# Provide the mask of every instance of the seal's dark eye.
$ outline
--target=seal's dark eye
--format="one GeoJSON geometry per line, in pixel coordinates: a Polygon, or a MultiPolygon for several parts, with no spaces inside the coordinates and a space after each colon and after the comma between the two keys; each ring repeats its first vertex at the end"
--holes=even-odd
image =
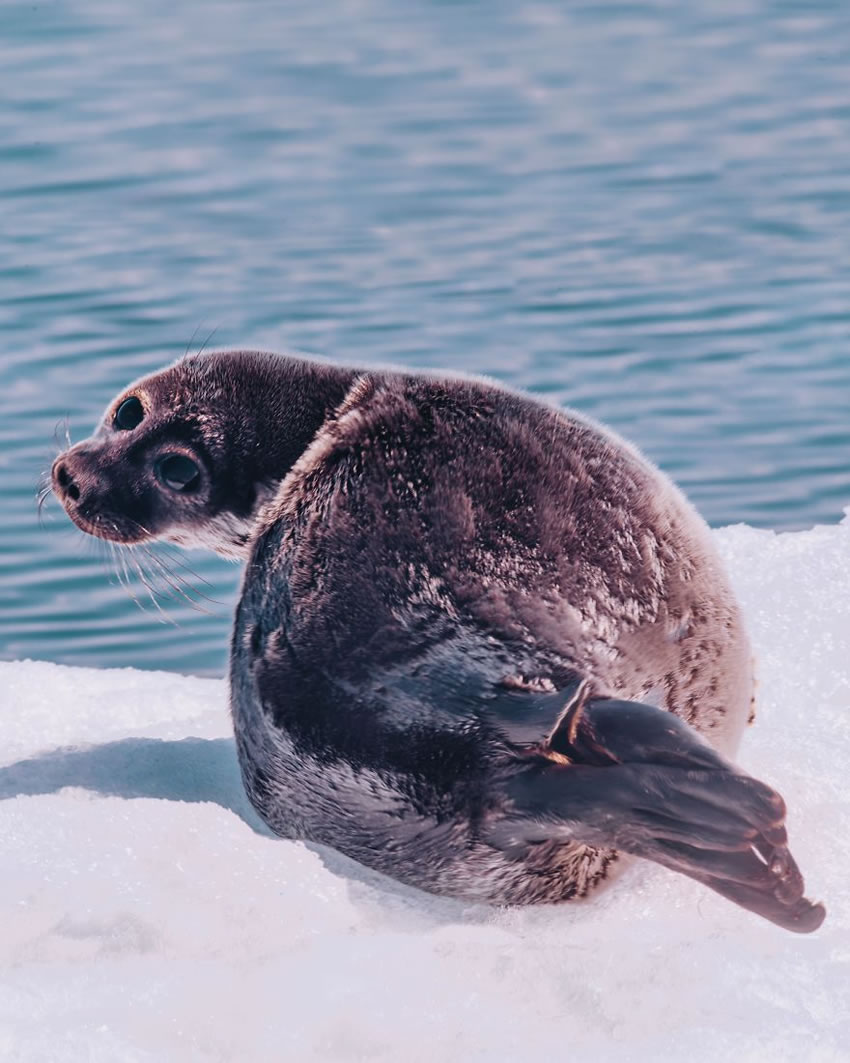
{"type": "Polygon", "coordinates": [[[156,471],[158,479],[166,486],[176,491],[186,492],[194,490],[197,486],[200,478],[200,470],[194,461],[182,455],[173,454],[163,457],[157,462],[156,471]]]}
{"type": "Polygon", "coordinates": [[[114,426],[121,430],[132,430],[141,422],[144,416],[144,411],[140,401],[136,396],[131,396],[123,401],[118,408],[114,417],[114,426]]]}

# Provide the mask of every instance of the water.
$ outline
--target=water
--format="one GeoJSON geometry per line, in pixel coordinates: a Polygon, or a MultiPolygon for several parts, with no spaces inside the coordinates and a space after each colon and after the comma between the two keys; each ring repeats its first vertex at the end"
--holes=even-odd
{"type": "Polygon", "coordinates": [[[70,662],[222,672],[238,569],[198,554],[190,564],[211,583],[212,617],[167,603],[178,628],[139,608],[109,579],[94,545],[73,530],[54,504],[40,529],[34,508],[35,481],[54,455],[53,429],[67,415],[74,440],[87,434],[119,386],[201,344],[214,328],[214,346],[298,347],[347,361],[459,367],[486,373],[601,417],[633,440],[682,484],[710,522],[793,528],[837,520],[850,495],[850,14],[845,2],[587,3],[469,3],[331,0],[318,3],[102,2],[0,5],[0,334],[0,653],[70,662]]]}

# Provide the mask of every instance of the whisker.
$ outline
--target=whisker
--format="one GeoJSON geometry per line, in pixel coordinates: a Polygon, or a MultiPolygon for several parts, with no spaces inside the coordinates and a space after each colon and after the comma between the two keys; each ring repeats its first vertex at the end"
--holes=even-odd
{"type": "Polygon", "coordinates": [[[209,343],[213,338],[217,332],[219,326],[216,326],[210,333],[204,341],[197,353],[201,355],[209,343]]]}
{"type": "Polygon", "coordinates": [[[43,510],[46,502],[52,491],[52,486],[48,479],[48,474],[46,473],[41,476],[41,485],[38,490],[36,496],[37,519],[40,527],[44,527],[44,515],[43,510]]]}
{"type": "Polygon", "coordinates": [[[115,561],[112,541],[91,537],[93,545],[97,554],[98,561],[105,570],[109,583],[114,586],[117,584],[125,589],[115,561]]]}
{"type": "Polygon", "coordinates": [[[195,328],[189,341],[186,346],[184,357],[188,356],[191,347],[200,328],[200,322],[195,328]]]}
{"type": "Polygon", "coordinates": [[[67,413],[63,417],[58,419],[54,427],[53,436],[54,443],[58,450],[71,448],[72,444],[70,433],[70,419],[67,413]],[[62,431],[63,440],[60,440],[60,426],[62,431]],[[63,441],[65,445],[63,449],[63,441]]]}
{"type": "Polygon", "coordinates": [[[61,417],[55,423],[53,433],[53,440],[56,447],[61,447],[62,444],[60,438],[60,428],[64,429],[62,434],[66,434],[68,426],[67,417],[61,417]]]}
{"type": "MultiPolygon", "coordinates": [[[[158,555],[149,543],[136,543],[131,545],[140,549],[150,565],[155,565],[160,576],[173,591],[185,599],[194,608],[209,615],[219,615],[202,607],[195,598],[201,598],[216,606],[221,606],[223,603],[211,597],[193,585],[180,573],[171,570],[166,561],[185,568],[189,573],[212,589],[211,584],[166,550],[164,559],[158,555]]],[[[150,530],[134,518],[129,521],[137,531],[147,536],[151,536],[150,530]]],[[[162,543],[157,544],[161,549],[162,543]]]]}
{"type": "MultiPolygon", "coordinates": [[[[45,503],[52,492],[51,470],[53,462],[51,459],[51,465],[40,474],[36,496],[36,504],[39,526],[44,528],[43,509],[45,503]]],[[[72,446],[70,434],[70,425],[68,414],[56,421],[53,432],[53,440],[56,456],[72,446]],[[60,425],[63,431],[65,447],[59,437],[60,425]]]]}
{"type": "MultiPolygon", "coordinates": [[[[167,577],[174,580],[190,594],[202,599],[215,606],[221,606],[225,604],[220,600],[212,597],[197,587],[179,570],[180,566],[179,560],[166,553],[162,556],[152,547],[148,546],[146,552],[152,561],[154,561],[167,577]],[[177,570],[169,568],[169,563],[178,566],[177,570]]],[[[186,572],[212,590],[214,585],[186,565],[186,572]]]]}
{"type": "Polygon", "coordinates": [[[137,605],[143,611],[147,611],[146,606],[139,600],[134,591],[132,581],[126,566],[126,562],[118,546],[112,541],[107,542],[108,552],[114,572],[120,586],[137,605]]]}
{"type": "Polygon", "coordinates": [[[150,572],[160,578],[172,592],[182,597],[191,604],[196,604],[190,594],[194,589],[184,581],[183,587],[178,583],[179,578],[176,574],[172,574],[162,559],[158,557],[144,544],[137,544],[137,548],[144,557],[150,572]]]}
{"type": "MultiPolygon", "coordinates": [[[[182,555],[175,551],[168,548],[166,544],[160,541],[156,545],[166,561],[174,565],[188,573],[192,578],[199,581],[212,590],[214,586],[209,580],[191,566],[182,555]]],[[[224,604],[210,597],[208,600],[216,604],[224,604]]]]}
{"type": "Polygon", "coordinates": [[[126,555],[133,564],[139,576],[140,580],[147,591],[152,603],[160,614],[163,622],[171,623],[176,626],[180,626],[178,622],[169,614],[163,608],[156,596],[156,592],[150,580],[150,577],[144,568],[132,547],[132,544],[128,544],[126,555]]]}
{"type": "Polygon", "coordinates": [[[221,614],[213,609],[208,609],[198,601],[197,597],[192,596],[197,591],[191,586],[182,587],[172,579],[167,569],[155,558],[148,556],[148,562],[157,563],[156,574],[162,579],[171,592],[171,597],[178,596],[191,608],[199,612],[205,613],[209,617],[216,617],[221,614]]]}
{"type": "Polygon", "coordinates": [[[100,545],[99,549],[100,559],[106,568],[109,581],[112,586],[118,585],[132,597],[133,597],[131,589],[124,583],[115,558],[114,545],[110,541],[99,540],[100,545]]]}
{"type": "MultiPolygon", "coordinates": [[[[124,543],[117,543],[124,549],[119,551],[119,556],[129,583],[129,576],[127,568],[127,559],[133,566],[140,581],[147,591],[152,602],[161,615],[173,623],[176,622],[165,612],[156,596],[160,589],[155,586],[155,581],[148,570],[143,566],[135,551],[135,547],[142,544],[124,543]]],[[[127,518],[130,524],[145,534],[151,534],[139,523],[131,518],[127,518]]],[[[119,531],[115,522],[110,522],[110,526],[114,532],[119,531]]],[[[137,602],[142,609],[141,603],[137,602]]]]}
{"type": "MultiPolygon", "coordinates": [[[[102,539],[98,538],[98,542],[104,543],[114,564],[114,572],[119,584],[141,611],[148,612],[146,607],[133,590],[133,582],[127,564],[128,554],[117,548],[121,545],[111,538],[102,539]]],[[[157,600],[153,590],[134,557],[130,557],[139,576],[141,582],[147,591],[152,603],[161,615],[164,621],[174,623],[173,619],[166,614],[157,600]]],[[[114,533],[118,532],[117,524],[113,521],[108,521],[101,518],[95,518],[95,526],[105,527],[114,533]]]]}
{"type": "Polygon", "coordinates": [[[211,616],[219,615],[217,613],[202,606],[196,597],[203,597],[212,604],[223,604],[208,598],[186,581],[178,573],[172,573],[161,559],[149,549],[139,546],[149,563],[156,566],[157,572],[171,590],[185,600],[193,609],[211,616]]]}
{"type": "Polygon", "coordinates": [[[120,585],[140,610],[147,613],[147,608],[134,592],[132,582],[123,553],[118,549],[117,544],[107,539],[108,550],[114,566],[114,571],[120,585]]]}

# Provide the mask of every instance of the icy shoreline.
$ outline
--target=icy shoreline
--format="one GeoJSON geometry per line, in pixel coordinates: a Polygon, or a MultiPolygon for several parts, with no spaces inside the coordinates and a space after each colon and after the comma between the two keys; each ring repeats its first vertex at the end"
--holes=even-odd
{"type": "Polygon", "coordinates": [[[442,901],[396,886],[330,853],[268,837],[259,827],[240,789],[223,682],[161,673],[75,669],[35,661],[0,664],[2,870],[0,881],[0,1058],[14,1060],[381,1060],[430,1061],[575,1057],[597,1060],[845,1060],[850,1057],[850,782],[850,522],[782,536],[737,525],[715,533],[748,619],[760,676],[758,719],[741,748],[740,763],[779,788],[788,802],[792,849],[806,875],[809,895],[825,900],[829,913],[822,931],[804,938],[781,931],[686,880],[649,865],[634,868],[609,890],[584,905],[503,911],[442,901]]]}

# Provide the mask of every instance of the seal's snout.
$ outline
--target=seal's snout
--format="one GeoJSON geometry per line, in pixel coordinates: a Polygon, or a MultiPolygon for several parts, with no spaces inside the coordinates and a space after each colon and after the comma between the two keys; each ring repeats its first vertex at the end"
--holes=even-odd
{"type": "Polygon", "coordinates": [[[59,456],[54,463],[51,472],[51,476],[53,491],[66,508],[83,503],[93,491],[93,478],[83,453],[72,449],[59,456]]]}
{"type": "Polygon", "coordinates": [[[57,457],[53,464],[50,475],[52,490],[61,503],[67,515],[80,530],[90,535],[122,544],[138,543],[152,537],[151,528],[156,520],[149,506],[145,510],[145,498],[134,494],[129,483],[132,479],[113,453],[96,441],[89,440],[74,446],[57,457]]]}
{"type": "Polygon", "coordinates": [[[105,531],[104,522],[106,515],[103,511],[107,492],[96,458],[86,447],[81,446],[72,448],[59,456],[54,462],[51,472],[52,489],[68,515],[77,526],[88,533],[103,536],[105,531]]]}

